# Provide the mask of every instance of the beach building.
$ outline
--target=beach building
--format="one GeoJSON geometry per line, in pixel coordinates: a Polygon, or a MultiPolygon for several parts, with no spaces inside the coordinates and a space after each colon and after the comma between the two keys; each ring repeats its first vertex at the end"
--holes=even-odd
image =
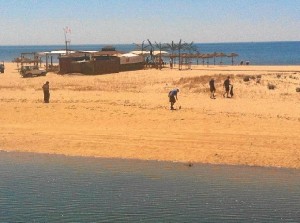
{"type": "Polygon", "coordinates": [[[118,73],[120,65],[120,58],[115,55],[108,53],[103,54],[99,52],[95,53],[79,52],[59,57],[59,62],[60,72],[58,72],[62,74],[71,73],[94,74],[99,74],[118,73]]]}
{"type": "Polygon", "coordinates": [[[128,53],[120,55],[120,71],[124,71],[137,70],[143,69],[145,64],[144,63],[144,57],[141,55],[139,55],[131,53],[128,53]]]}
{"type": "Polygon", "coordinates": [[[72,53],[59,57],[59,65],[61,74],[71,73],[94,74],[99,74],[118,73],[120,69],[120,60],[119,56],[122,52],[116,50],[112,47],[106,47],[99,51],[80,51],[72,53]]]}
{"type": "Polygon", "coordinates": [[[80,51],[60,56],[59,61],[60,73],[63,74],[70,73],[95,74],[102,74],[117,73],[121,71],[136,70],[144,68],[144,57],[142,56],[130,53],[124,53],[120,51],[116,51],[114,47],[106,47],[99,51],[80,51]]]}

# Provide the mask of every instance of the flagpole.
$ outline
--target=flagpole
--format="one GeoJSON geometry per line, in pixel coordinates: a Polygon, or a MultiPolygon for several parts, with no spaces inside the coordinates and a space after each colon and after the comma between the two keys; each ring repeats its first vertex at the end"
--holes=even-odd
{"type": "Polygon", "coordinates": [[[65,40],[65,45],[66,55],[68,55],[68,43],[69,41],[70,43],[70,39],[68,42],[67,37],[67,34],[68,32],[71,33],[71,31],[69,27],[65,27],[64,29],[63,27],[65,40]]]}
{"type": "Polygon", "coordinates": [[[65,44],[65,46],[66,56],[68,53],[67,45],[66,32],[67,32],[66,28],[62,29],[64,30],[65,44]]]}

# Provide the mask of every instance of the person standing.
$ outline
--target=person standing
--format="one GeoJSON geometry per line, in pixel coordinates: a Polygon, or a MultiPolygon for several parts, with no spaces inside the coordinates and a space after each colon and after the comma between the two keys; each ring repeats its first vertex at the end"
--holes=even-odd
{"type": "Polygon", "coordinates": [[[175,110],[173,106],[174,106],[175,102],[178,100],[177,95],[179,91],[179,89],[174,89],[170,91],[168,95],[169,97],[169,101],[171,104],[171,108],[169,109],[174,110],[175,110]]]}
{"type": "Polygon", "coordinates": [[[209,80],[210,92],[211,92],[210,97],[212,99],[216,99],[214,94],[215,94],[216,89],[214,83],[215,82],[214,78],[211,78],[210,82],[209,80]]]}
{"type": "Polygon", "coordinates": [[[146,67],[147,69],[149,65],[149,59],[150,58],[146,57],[146,65],[145,63],[146,67]]]}
{"type": "Polygon", "coordinates": [[[171,57],[169,61],[170,67],[170,69],[173,69],[173,59],[171,57]]]}
{"type": "Polygon", "coordinates": [[[225,94],[227,98],[229,98],[228,93],[229,95],[230,88],[230,84],[231,86],[230,81],[230,77],[228,76],[226,80],[225,80],[223,85],[225,89],[225,93],[224,91],[223,97],[225,97],[225,94]]]}
{"type": "Polygon", "coordinates": [[[44,103],[49,103],[50,96],[49,85],[49,81],[46,81],[46,82],[42,87],[44,95],[44,103]]]}

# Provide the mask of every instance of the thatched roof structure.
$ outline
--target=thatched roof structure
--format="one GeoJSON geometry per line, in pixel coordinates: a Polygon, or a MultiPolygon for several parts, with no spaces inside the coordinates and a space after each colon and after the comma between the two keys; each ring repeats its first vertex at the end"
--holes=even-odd
{"type": "Polygon", "coordinates": [[[233,58],[239,56],[239,55],[235,53],[230,53],[232,54],[227,55],[227,57],[231,57],[232,59],[232,64],[233,66],[234,62],[233,58]]]}

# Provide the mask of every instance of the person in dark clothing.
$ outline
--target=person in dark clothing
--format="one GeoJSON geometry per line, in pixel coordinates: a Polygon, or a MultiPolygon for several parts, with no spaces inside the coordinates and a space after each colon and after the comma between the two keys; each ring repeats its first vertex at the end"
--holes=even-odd
{"type": "Polygon", "coordinates": [[[225,94],[228,99],[229,97],[228,93],[229,94],[231,84],[230,83],[230,77],[228,76],[226,80],[225,79],[223,86],[224,84],[225,92],[223,95],[224,98],[225,96],[225,94]]]}
{"type": "Polygon", "coordinates": [[[178,101],[177,94],[179,91],[179,89],[173,89],[175,90],[171,90],[168,95],[169,99],[170,104],[171,102],[171,108],[169,109],[174,110],[175,110],[174,107],[173,107],[176,101],[177,99],[178,101]]]}
{"type": "Polygon", "coordinates": [[[49,103],[50,96],[49,85],[49,81],[47,81],[42,87],[44,95],[44,103],[49,103]]]}
{"type": "Polygon", "coordinates": [[[147,56],[145,63],[145,64],[146,69],[149,65],[149,58],[147,56]]]}
{"type": "Polygon", "coordinates": [[[209,82],[210,90],[211,93],[210,97],[211,99],[215,99],[215,95],[214,94],[216,90],[214,83],[215,81],[213,77],[209,82]]]}

